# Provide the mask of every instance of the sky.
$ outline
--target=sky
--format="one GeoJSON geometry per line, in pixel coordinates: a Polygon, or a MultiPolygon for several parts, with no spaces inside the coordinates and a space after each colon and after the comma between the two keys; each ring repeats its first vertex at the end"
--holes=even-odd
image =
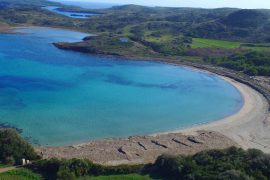
{"type": "Polygon", "coordinates": [[[219,0],[64,0],[67,1],[71,1],[92,2],[112,3],[121,4],[134,4],[150,6],[158,6],[177,7],[191,7],[212,8],[229,7],[246,8],[250,9],[261,8],[270,9],[270,0],[219,0]]]}

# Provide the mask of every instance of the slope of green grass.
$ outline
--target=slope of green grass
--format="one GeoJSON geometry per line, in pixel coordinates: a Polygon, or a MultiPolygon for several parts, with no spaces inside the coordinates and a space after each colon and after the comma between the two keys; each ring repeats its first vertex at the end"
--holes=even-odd
{"type": "Polygon", "coordinates": [[[29,170],[25,169],[18,169],[20,170],[15,170],[7,172],[0,174],[0,180],[40,180],[42,179],[40,175],[36,174],[29,170]]]}
{"type": "Polygon", "coordinates": [[[227,41],[210,39],[198,38],[193,38],[192,41],[191,48],[219,48],[232,49],[239,48],[262,52],[266,51],[270,51],[270,44],[260,43],[244,43],[232,41],[227,41]]]}
{"type": "Polygon", "coordinates": [[[241,44],[241,48],[247,49],[259,52],[270,52],[270,44],[241,44]]]}
{"type": "Polygon", "coordinates": [[[198,38],[194,38],[192,39],[192,43],[191,47],[194,48],[225,48],[230,49],[239,48],[241,44],[240,42],[226,41],[220,40],[208,39],[198,38]]]}
{"type": "Polygon", "coordinates": [[[136,174],[132,174],[128,175],[116,175],[106,176],[90,177],[91,176],[87,177],[85,177],[78,179],[81,180],[91,180],[89,179],[94,180],[153,180],[148,176],[144,176],[136,174]]]}

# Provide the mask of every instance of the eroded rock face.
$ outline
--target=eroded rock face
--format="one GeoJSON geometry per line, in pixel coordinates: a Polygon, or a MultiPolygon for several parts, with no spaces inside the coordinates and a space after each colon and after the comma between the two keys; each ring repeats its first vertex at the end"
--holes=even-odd
{"type": "Polygon", "coordinates": [[[166,153],[166,154],[179,155],[177,154],[187,155],[194,154],[203,150],[214,149],[221,149],[226,148],[232,146],[237,146],[237,144],[230,139],[216,132],[210,131],[198,131],[196,134],[191,136],[178,133],[167,134],[154,136],[134,136],[127,138],[118,138],[95,141],[83,144],[73,146],[59,147],[42,147],[36,148],[36,151],[42,153],[44,158],[50,158],[54,157],[71,159],[69,158],[86,158],[98,163],[115,165],[125,163],[147,163],[154,162],[156,158],[160,155],[166,153]]]}

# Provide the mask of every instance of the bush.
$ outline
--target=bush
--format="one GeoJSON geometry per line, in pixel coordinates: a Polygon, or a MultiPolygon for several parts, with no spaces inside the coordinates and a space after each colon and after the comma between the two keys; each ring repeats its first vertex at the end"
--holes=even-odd
{"type": "Polygon", "coordinates": [[[269,179],[270,175],[270,155],[265,154],[261,151],[252,149],[246,151],[240,148],[233,147],[223,150],[210,150],[201,152],[191,156],[181,156],[163,155],[157,158],[154,164],[149,164],[145,166],[141,165],[130,165],[108,166],[99,165],[87,160],[74,159],[68,160],[51,159],[49,160],[42,160],[31,165],[30,168],[44,174],[50,175],[50,179],[69,180],[76,179],[83,176],[98,176],[102,175],[106,176],[111,175],[118,175],[139,173],[143,173],[152,175],[155,177],[160,176],[161,179],[174,179],[193,180],[197,179],[202,180],[252,180],[256,179],[265,180],[269,179]]]}
{"type": "Polygon", "coordinates": [[[243,172],[235,170],[229,170],[227,171],[226,171],[220,174],[218,179],[221,180],[252,180],[252,178],[251,178],[243,173],[243,172]]]}
{"type": "Polygon", "coordinates": [[[218,179],[223,180],[243,180],[260,179],[264,180],[270,177],[270,155],[265,154],[261,151],[252,149],[245,151],[243,149],[233,147],[223,150],[214,150],[204,151],[194,155],[195,156],[173,156],[163,155],[158,158],[154,164],[148,166],[145,172],[153,174],[158,174],[166,179],[197,179],[214,180],[218,179]]]}
{"type": "Polygon", "coordinates": [[[216,65],[221,66],[238,71],[241,71],[249,75],[254,76],[258,75],[263,76],[270,76],[270,53],[268,52],[258,52],[250,51],[252,52],[236,53],[228,57],[222,57],[204,58],[204,62],[210,63],[216,65]]]}
{"type": "Polygon", "coordinates": [[[71,171],[67,168],[60,168],[60,169],[57,174],[57,179],[62,180],[75,180],[76,178],[75,174],[73,172],[69,172],[71,171]]]}
{"type": "Polygon", "coordinates": [[[49,175],[51,179],[53,179],[57,178],[62,180],[75,178],[85,176],[91,176],[108,175],[112,175],[131,174],[140,172],[143,167],[143,165],[129,165],[109,166],[105,166],[97,164],[95,164],[92,162],[88,160],[76,159],[67,160],[63,159],[61,160],[53,158],[54,159],[45,160],[41,160],[32,164],[30,168],[40,173],[48,176],[49,175]]]}
{"type": "Polygon", "coordinates": [[[21,137],[19,135],[16,130],[12,129],[0,129],[0,161],[2,161],[11,164],[17,164],[21,163],[22,158],[24,158],[30,160],[36,160],[40,158],[40,156],[36,154],[34,150],[30,144],[25,140],[21,137]]]}
{"type": "Polygon", "coordinates": [[[46,160],[47,159],[41,160],[30,165],[30,168],[38,172],[45,174],[51,174],[52,176],[56,176],[57,173],[62,165],[63,164],[67,161],[65,160],[61,160],[54,158],[50,159],[46,160]]]}
{"type": "Polygon", "coordinates": [[[88,175],[88,173],[92,167],[92,162],[88,161],[88,160],[72,159],[67,162],[67,165],[63,165],[67,168],[64,169],[68,169],[78,177],[88,175]]]}
{"type": "Polygon", "coordinates": [[[6,157],[4,161],[5,164],[10,165],[14,165],[16,163],[14,158],[11,156],[7,157],[6,157]]]}

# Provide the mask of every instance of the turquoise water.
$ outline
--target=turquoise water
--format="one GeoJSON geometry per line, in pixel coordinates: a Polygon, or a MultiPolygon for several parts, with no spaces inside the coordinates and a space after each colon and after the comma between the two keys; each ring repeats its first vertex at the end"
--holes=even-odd
{"type": "Polygon", "coordinates": [[[63,15],[68,17],[75,18],[83,19],[88,18],[91,16],[95,16],[99,14],[90,13],[74,12],[66,11],[62,11],[58,9],[60,7],[51,6],[47,6],[49,7],[44,7],[44,9],[46,9],[52,12],[63,15]]]}
{"type": "Polygon", "coordinates": [[[50,43],[58,41],[80,41],[86,34],[65,30],[42,28],[32,28],[16,30],[27,34],[0,34],[0,123],[6,122],[23,130],[23,136],[31,138],[32,142],[44,145],[59,145],[83,142],[91,139],[95,139],[153,133],[187,127],[196,124],[210,122],[222,118],[238,111],[242,105],[242,97],[235,88],[217,76],[197,71],[187,68],[145,61],[131,61],[87,55],[74,52],[59,50],[50,43]]]}

